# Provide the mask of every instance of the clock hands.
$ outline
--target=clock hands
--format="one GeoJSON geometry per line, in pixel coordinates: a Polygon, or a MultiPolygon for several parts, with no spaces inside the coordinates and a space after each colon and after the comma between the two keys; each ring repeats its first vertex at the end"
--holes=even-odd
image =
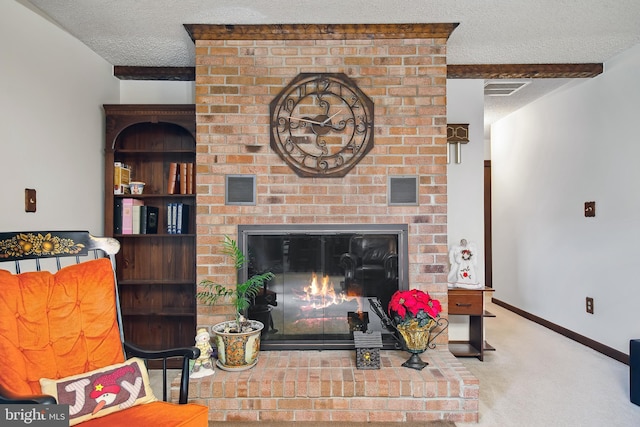
{"type": "Polygon", "coordinates": [[[307,118],[299,118],[291,116],[288,118],[291,120],[300,121],[304,122],[318,125],[323,126],[327,125],[331,120],[333,118],[337,116],[342,110],[341,108],[339,111],[328,117],[323,121],[321,122],[316,120],[312,120],[307,118]]]}
{"type": "Polygon", "coordinates": [[[322,122],[323,125],[330,121],[333,118],[339,114],[342,110],[341,108],[340,110],[332,115],[322,122]]]}
{"type": "Polygon", "coordinates": [[[303,118],[298,118],[290,116],[289,119],[292,120],[306,122],[313,124],[321,125],[321,126],[325,123],[303,118]]]}

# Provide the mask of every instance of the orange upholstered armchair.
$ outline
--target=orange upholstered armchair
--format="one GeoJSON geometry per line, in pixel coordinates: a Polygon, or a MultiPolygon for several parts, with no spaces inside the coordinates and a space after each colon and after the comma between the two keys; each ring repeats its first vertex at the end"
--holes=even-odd
{"type": "MultiPolygon", "coordinates": [[[[94,237],[86,232],[20,232],[16,233],[0,233],[0,403],[69,404],[70,425],[80,424],[84,427],[109,426],[207,426],[208,407],[187,402],[188,392],[189,360],[199,357],[199,349],[192,347],[150,352],[126,343],[123,337],[114,268],[114,255],[121,247],[115,239],[94,237]],[[182,374],[179,404],[167,403],[166,386],[161,400],[157,399],[150,388],[145,360],[182,357],[182,374]]],[[[166,384],[166,362],[163,374],[166,384]]]]}

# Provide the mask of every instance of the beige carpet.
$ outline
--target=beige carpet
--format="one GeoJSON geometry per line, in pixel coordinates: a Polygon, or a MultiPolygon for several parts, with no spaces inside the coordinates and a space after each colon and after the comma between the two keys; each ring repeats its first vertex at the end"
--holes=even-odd
{"type": "Polygon", "coordinates": [[[375,423],[333,422],[258,422],[254,423],[238,422],[216,422],[210,421],[209,427],[221,426],[222,427],[250,427],[254,425],[262,427],[321,427],[396,427],[455,427],[455,423],[446,421],[420,422],[394,423],[375,423]]]}
{"type": "Polygon", "coordinates": [[[525,319],[490,302],[486,308],[498,317],[485,319],[486,339],[497,351],[485,353],[484,363],[474,358],[460,358],[462,362],[480,382],[479,423],[455,423],[459,427],[628,427],[640,426],[640,407],[629,403],[629,370],[628,366],[525,319]]]}

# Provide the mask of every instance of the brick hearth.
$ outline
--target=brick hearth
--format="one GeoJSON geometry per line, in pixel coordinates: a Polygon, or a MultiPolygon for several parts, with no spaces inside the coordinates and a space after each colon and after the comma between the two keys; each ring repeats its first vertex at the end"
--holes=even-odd
{"type": "MultiPolygon", "coordinates": [[[[382,350],[380,370],[359,370],[355,368],[355,351],[262,351],[257,366],[249,370],[240,372],[216,371],[215,375],[199,379],[192,379],[190,383],[190,400],[210,407],[209,419],[213,421],[239,421],[248,422],[271,421],[325,421],[392,422],[447,420],[458,422],[478,422],[479,381],[447,350],[430,350],[421,357],[430,364],[421,371],[400,367],[408,357],[406,352],[382,350]]],[[[172,396],[177,400],[178,380],[172,383],[172,396]]]]}

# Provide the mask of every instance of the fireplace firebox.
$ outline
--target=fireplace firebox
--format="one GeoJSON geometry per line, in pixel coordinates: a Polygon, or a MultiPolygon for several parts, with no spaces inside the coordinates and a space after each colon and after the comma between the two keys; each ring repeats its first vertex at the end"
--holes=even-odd
{"type": "Polygon", "coordinates": [[[353,349],[353,331],[379,331],[382,335],[384,348],[396,348],[397,341],[392,331],[386,328],[373,306],[377,304],[385,309],[394,291],[408,289],[408,226],[404,224],[342,224],[338,225],[239,225],[238,244],[250,260],[239,273],[241,281],[254,274],[271,271],[276,277],[265,285],[249,310],[249,317],[265,324],[261,346],[262,350],[323,349],[353,349]]]}

